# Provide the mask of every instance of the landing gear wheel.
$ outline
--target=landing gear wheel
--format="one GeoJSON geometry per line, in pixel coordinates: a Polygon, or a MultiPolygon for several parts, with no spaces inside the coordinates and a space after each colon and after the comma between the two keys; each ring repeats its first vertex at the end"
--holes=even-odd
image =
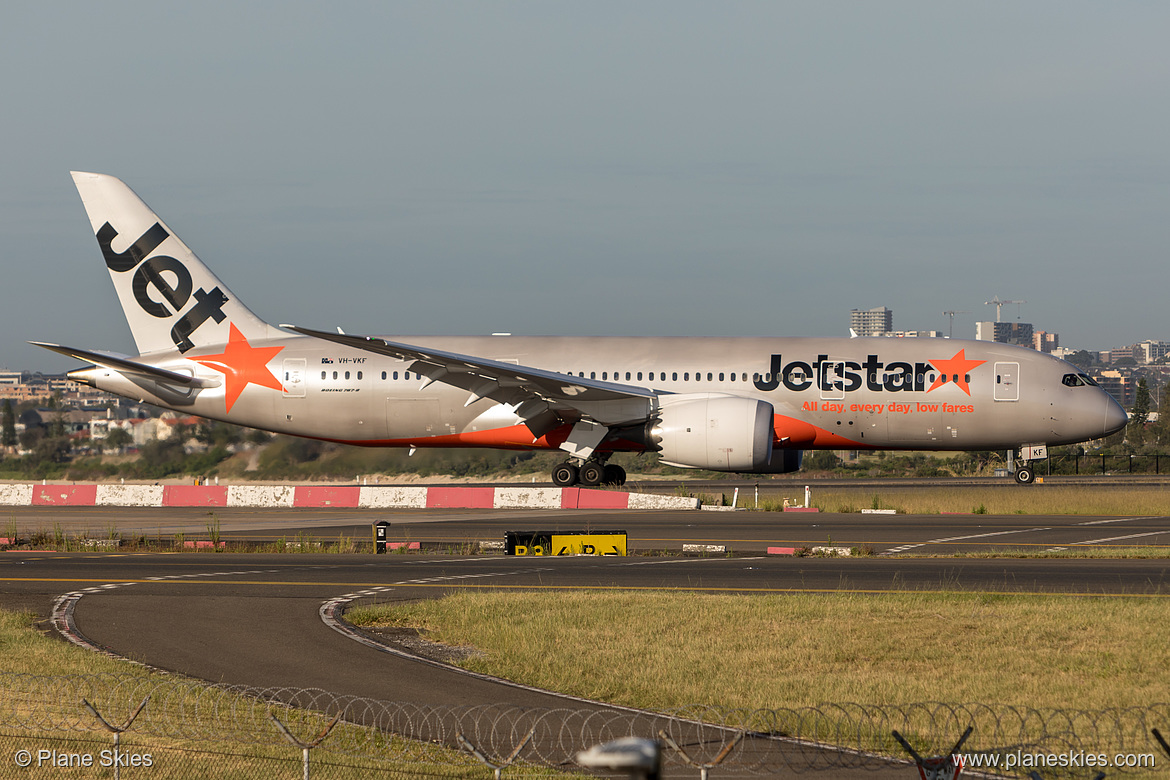
{"type": "Polygon", "coordinates": [[[582,485],[593,487],[601,484],[604,475],[605,467],[601,464],[595,461],[587,461],[579,468],[579,480],[582,485]]]}
{"type": "Polygon", "coordinates": [[[604,472],[603,483],[608,485],[617,486],[621,486],[625,484],[627,477],[625,470],[619,465],[614,464],[604,466],[604,472]]]}
{"type": "Polygon", "coordinates": [[[555,466],[552,472],[552,481],[559,487],[570,487],[578,482],[578,468],[568,461],[555,466]]]}
{"type": "Polygon", "coordinates": [[[1018,484],[1030,484],[1034,482],[1035,476],[1034,470],[1028,466],[1019,466],[1015,472],[1015,479],[1018,484]]]}

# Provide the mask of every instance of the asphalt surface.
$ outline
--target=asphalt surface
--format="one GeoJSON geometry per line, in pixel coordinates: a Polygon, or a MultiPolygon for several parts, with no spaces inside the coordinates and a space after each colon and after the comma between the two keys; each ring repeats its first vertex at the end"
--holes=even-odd
{"type": "MultiPolygon", "coordinates": [[[[391,540],[424,542],[424,553],[373,555],[99,552],[95,553],[0,552],[0,604],[48,614],[56,597],[75,592],[75,627],[86,639],[119,655],[206,680],[255,686],[315,687],[339,693],[434,706],[508,703],[536,708],[578,707],[550,694],[478,678],[378,650],[344,636],[321,621],[321,606],[331,599],[393,601],[435,596],[456,588],[524,589],[534,596],[572,588],[630,588],[754,594],[839,591],[956,590],[1170,597],[1170,559],[1055,559],[899,557],[906,554],[1129,544],[1170,545],[1170,517],[911,516],[725,512],[495,512],[442,510],[370,513],[359,510],[224,510],[217,513],[220,534],[258,539],[368,537],[372,520],[391,521],[391,540]],[[503,530],[625,528],[632,549],[680,551],[683,544],[726,545],[735,555],[596,557],[507,557],[499,554],[455,555],[444,552],[502,538],[503,530]],[[829,544],[872,548],[873,555],[854,558],[800,558],[762,554],[767,547],[829,544]]],[[[166,539],[185,528],[206,535],[207,514],[204,510],[38,508],[10,512],[18,528],[102,529],[166,539]]]]}
{"type": "Polygon", "coordinates": [[[635,550],[681,552],[686,544],[722,546],[733,554],[763,554],[771,547],[808,547],[824,545],[865,548],[877,555],[1040,551],[1056,548],[1125,545],[1170,546],[1170,516],[976,515],[900,515],[775,512],[576,510],[499,510],[219,509],[214,512],[197,508],[140,509],[116,507],[15,507],[6,509],[7,525],[15,525],[22,538],[38,532],[50,536],[55,529],[100,540],[114,535],[170,545],[180,533],[185,540],[209,539],[213,532],[228,540],[246,540],[266,544],[279,541],[332,543],[344,538],[372,548],[373,522],[390,522],[390,542],[417,542],[430,552],[460,552],[481,542],[503,542],[505,531],[621,529],[627,531],[629,547],[635,550]]]}

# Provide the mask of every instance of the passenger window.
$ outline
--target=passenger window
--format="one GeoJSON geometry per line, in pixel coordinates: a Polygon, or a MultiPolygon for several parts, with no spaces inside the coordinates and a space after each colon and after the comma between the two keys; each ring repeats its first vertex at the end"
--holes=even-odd
{"type": "Polygon", "coordinates": [[[596,379],[596,372],[590,372],[590,379],[596,379]]]}
{"type": "Polygon", "coordinates": [[[673,372],[672,375],[672,381],[676,381],[678,380],[678,376],[677,372],[673,372]]]}
{"type": "Polygon", "coordinates": [[[327,378],[327,373],[324,371],[322,371],[321,374],[321,379],[324,380],[327,378]]]}
{"type": "Polygon", "coordinates": [[[381,375],[381,379],[386,381],[387,377],[387,372],[382,370],[381,375]]]}
{"type": "Polygon", "coordinates": [[[642,372],[637,372],[636,377],[637,375],[637,380],[640,381],[642,380],[643,376],[642,372]]]}
{"type": "Polygon", "coordinates": [[[351,379],[350,378],[350,372],[348,371],[347,370],[344,374],[344,378],[347,380],[351,379]]]}
{"type": "Polygon", "coordinates": [[[746,382],[747,380],[747,374],[745,371],[742,375],[742,381],[746,382]]]}
{"type": "Polygon", "coordinates": [[[719,375],[719,381],[724,381],[724,373],[721,372],[719,375]]]}
{"type": "Polygon", "coordinates": [[[607,378],[607,372],[602,372],[602,380],[606,380],[607,378]]]}
{"type": "Polygon", "coordinates": [[[628,382],[631,378],[631,372],[626,371],[625,376],[625,378],[628,382]]]}
{"type": "Polygon", "coordinates": [[[335,380],[338,379],[338,372],[334,370],[332,378],[335,380]]]}
{"type": "Polygon", "coordinates": [[[711,372],[708,372],[707,375],[707,379],[708,381],[712,381],[713,380],[713,376],[711,372]]]}
{"type": "Polygon", "coordinates": [[[363,376],[363,372],[359,371],[357,373],[357,378],[358,380],[362,380],[363,376]]]}

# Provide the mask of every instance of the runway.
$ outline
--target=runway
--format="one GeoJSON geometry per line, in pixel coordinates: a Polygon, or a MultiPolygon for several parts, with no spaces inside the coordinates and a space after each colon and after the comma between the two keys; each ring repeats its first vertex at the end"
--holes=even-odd
{"type": "MultiPolygon", "coordinates": [[[[766,594],[945,590],[1170,599],[1170,560],[899,557],[908,553],[1117,543],[1170,544],[1170,517],[1113,518],[998,516],[931,517],[736,513],[487,512],[443,511],[366,514],[343,510],[300,512],[247,510],[219,515],[224,538],[369,533],[369,521],[386,518],[396,534],[442,548],[473,540],[501,538],[504,530],[541,527],[626,527],[632,548],[671,551],[688,542],[727,543],[735,555],[685,556],[661,553],[626,557],[508,557],[496,554],[456,555],[429,552],[379,555],[115,552],[68,553],[0,552],[0,606],[30,609],[46,617],[61,594],[72,594],[75,630],[87,641],[126,658],[205,680],[243,685],[304,687],[427,706],[468,706],[505,703],[549,709],[568,705],[559,697],[383,652],[343,636],[321,620],[325,603],[389,602],[435,596],[459,588],[523,589],[539,599],[543,594],[579,588],[662,589],[754,595],[766,594]],[[769,545],[827,543],[871,547],[875,554],[854,559],[762,555],[769,545]]],[[[155,527],[200,529],[206,513],[124,509],[54,510],[13,517],[17,524],[40,522],[74,529],[116,520],[120,534],[155,527]]]]}
{"type": "Polygon", "coordinates": [[[8,521],[22,536],[59,529],[70,535],[82,534],[98,540],[117,535],[170,546],[180,533],[187,540],[209,538],[213,527],[222,539],[263,543],[303,539],[331,542],[342,537],[372,544],[372,524],[379,521],[391,522],[390,541],[419,542],[424,550],[443,552],[485,541],[502,541],[506,530],[546,530],[623,529],[629,534],[629,547],[635,550],[681,552],[684,544],[723,546],[730,554],[763,554],[771,547],[807,547],[825,545],[863,548],[876,555],[921,554],[950,555],[959,552],[1041,551],[1058,548],[1125,545],[1170,546],[1170,516],[998,515],[883,515],[848,513],[643,511],[609,510],[477,510],[233,509],[88,507],[14,507],[7,512],[8,521]]]}

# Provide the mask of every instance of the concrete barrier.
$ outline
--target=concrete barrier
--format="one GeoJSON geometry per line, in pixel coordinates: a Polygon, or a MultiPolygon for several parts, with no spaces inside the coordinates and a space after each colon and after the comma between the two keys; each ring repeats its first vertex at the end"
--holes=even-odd
{"type": "Polygon", "coordinates": [[[227,502],[228,507],[292,508],[296,489],[292,486],[265,486],[232,485],[228,487],[227,502]]]}
{"type": "Polygon", "coordinates": [[[84,506],[313,508],[422,509],[426,508],[695,510],[701,508],[698,498],[582,488],[443,486],[439,487],[272,485],[199,486],[191,485],[106,485],[84,484],[56,485],[0,484],[0,506],[84,506]]]}
{"type": "Polygon", "coordinates": [[[96,485],[95,505],[102,506],[151,507],[162,506],[164,487],[160,485],[96,485]]]}
{"type": "Polygon", "coordinates": [[[495,489],[488,487],[432,487],[427,489],[427,508],[493,508],[495,501],[495,489]]]}
{"type": "Polygon", "coordinates": [[[13,506],[30,506],[32,501],[33,486],[30,484],[9,484],[7,485],[0,485],[0,505],[13,506]]]}
{"type": "Polygon", "coordinates": [[[330,507],[355,508],[359,506],[360,488],[353,486],[296,486],[294,494],[294,506],[321,508],[330,507]]]}
{"type": "Polygon", "coordinates": [[[635,493],[630,493],[628,504],[628,509],[698,510],[700,506],[700,500],[696,498],[635,493]]]}
{"type": "Polygon", "coordinates": [[[32,495],[32,505],[69,506],[95,506],[97,485],[90,484],[86,485],[34,485],[32,495]]]}
{"type": "Polygon", "coordinates": [[[536,487],[525,487],[521,488],[495,488],[492,508],[499,509],[531,508],[536,509],[557,508],[561,507],[563,489],[559,488],[536,487]]]}
{"type": "Polygon", "coordinates": [[[424,487],[367,486],[360,488],[358,506],[362,508],[376,509],[391,508],[410,508],[419,509],[426,508],[428,489],[424,487]]]}
{"type": "Polygon", "coordinates": [[[228,488],[224,486],[164,485],[162,497],[162,506],[171,507],[226,507],[228,488]]]}
{"type": "Polygon", "coordinates": [[[630,499],[632,495],[624,492],[574,488],[564,488],[560,508],[585,509],[630,509],[630,499]]]}

